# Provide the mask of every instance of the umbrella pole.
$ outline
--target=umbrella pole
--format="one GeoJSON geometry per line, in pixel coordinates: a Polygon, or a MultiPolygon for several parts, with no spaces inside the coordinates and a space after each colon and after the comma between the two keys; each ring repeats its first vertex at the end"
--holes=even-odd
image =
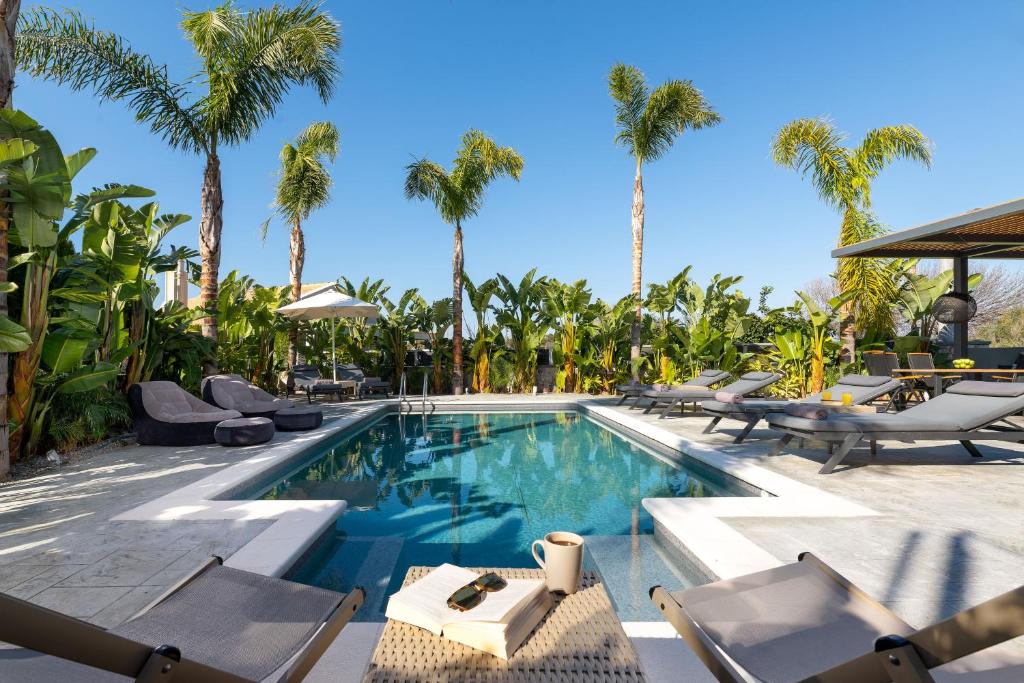
{"type": "Polygon", "coordinates": [[[335,338],[336,336],[336,316],[332,316],[332,376],[333,382],[337,384],[336,346],[335,338]]]}

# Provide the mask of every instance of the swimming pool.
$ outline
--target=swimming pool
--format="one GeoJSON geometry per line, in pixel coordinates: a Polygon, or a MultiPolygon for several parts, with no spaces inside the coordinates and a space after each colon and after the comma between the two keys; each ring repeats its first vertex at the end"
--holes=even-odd
{"type": "Polygon", "coordinates": [[[529,543],[552,530],[571,530],[586,537],[586,565],[600,571],[623,621],[659,619],[646,597],[649,586],[659,583],[676,586],[690,585],[699,580],[694,571],[654,539],[651,519],[640,503],[647,496],[751,496],[741,483],[714,469],[697,472],[634,442],[577,413],[473,413],[408,416],[388,415],[356,433],[329,440],[291,473],[251,490],[248,499],[345,499],[350,506],[333,527],[287,575],[293,580],[345,591],[358,584],[367,590],[367,602],[359,618],[382,621],[385,597],[397,589],[409,566],[450,562],[465,566],[534,567],[529,543]]]}

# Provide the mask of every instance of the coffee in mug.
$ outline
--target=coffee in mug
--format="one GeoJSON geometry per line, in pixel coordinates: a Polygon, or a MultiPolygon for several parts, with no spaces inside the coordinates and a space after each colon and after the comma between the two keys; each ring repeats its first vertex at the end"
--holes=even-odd
{"type": "Polygon", "coordinates": [[[543,540],[535,540],[531,547],[534,558],[545,573],[548,590],[569,594],[574,593],[578,588],[581,579],[584,539],[579,535],[569,532],[551,532],[545,536],[543,540]],[[543,556],[538,554],[538,545],[543,550],[543,556]]]}

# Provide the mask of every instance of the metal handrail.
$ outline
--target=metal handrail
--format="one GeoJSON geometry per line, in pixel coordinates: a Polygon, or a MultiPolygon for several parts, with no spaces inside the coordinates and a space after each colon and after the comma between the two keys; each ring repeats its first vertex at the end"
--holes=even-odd
{"type": "Polygon", "coordinates": [[[406,394],[407,379],[404,371],[400,377],[400,385],[398,398],[399,402],[399,409],[400,415],[403,411],[403,402],[408,405],[408,412],[411,414],[413,407],[406,394]]]}

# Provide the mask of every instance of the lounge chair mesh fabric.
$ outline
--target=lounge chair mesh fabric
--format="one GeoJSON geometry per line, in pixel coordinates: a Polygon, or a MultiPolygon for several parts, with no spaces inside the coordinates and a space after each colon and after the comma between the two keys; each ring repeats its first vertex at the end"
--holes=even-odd
{"type": "Polygon", "coordinates": [[[879,609],[869,600],[853,600],[847,589],[807,562],[798,562],[734,579],[671,594],[703,631],[733,660],[749,673],[765,681],[798,681],[864,654],[878,637],[892,634],[907,635],[914,629],[888,611],[879,609]]]}
{"type": "Polygon", "coordinates": [[[966,431],[983,427],[1001,418],[1024,410],[1024,384],[975,381],[963,381],[951,387],[941,395],[896,414],[847,414],[831,416],[825,420],[811,420],[784,415],[773,415],[770,419],[772,425],[821,432],[888,432],[966,431]]]}
{"type": "Polygon", "coordinates": [[[334,592],[215,565],[160,604],[138,617],[110,631],[119,635],[154,647],[169,643],[180,649],[183,657],[256,681],[265,678],[285,664],[308,640],[316,628],[337,608],[344,596],[334,592]]]}

